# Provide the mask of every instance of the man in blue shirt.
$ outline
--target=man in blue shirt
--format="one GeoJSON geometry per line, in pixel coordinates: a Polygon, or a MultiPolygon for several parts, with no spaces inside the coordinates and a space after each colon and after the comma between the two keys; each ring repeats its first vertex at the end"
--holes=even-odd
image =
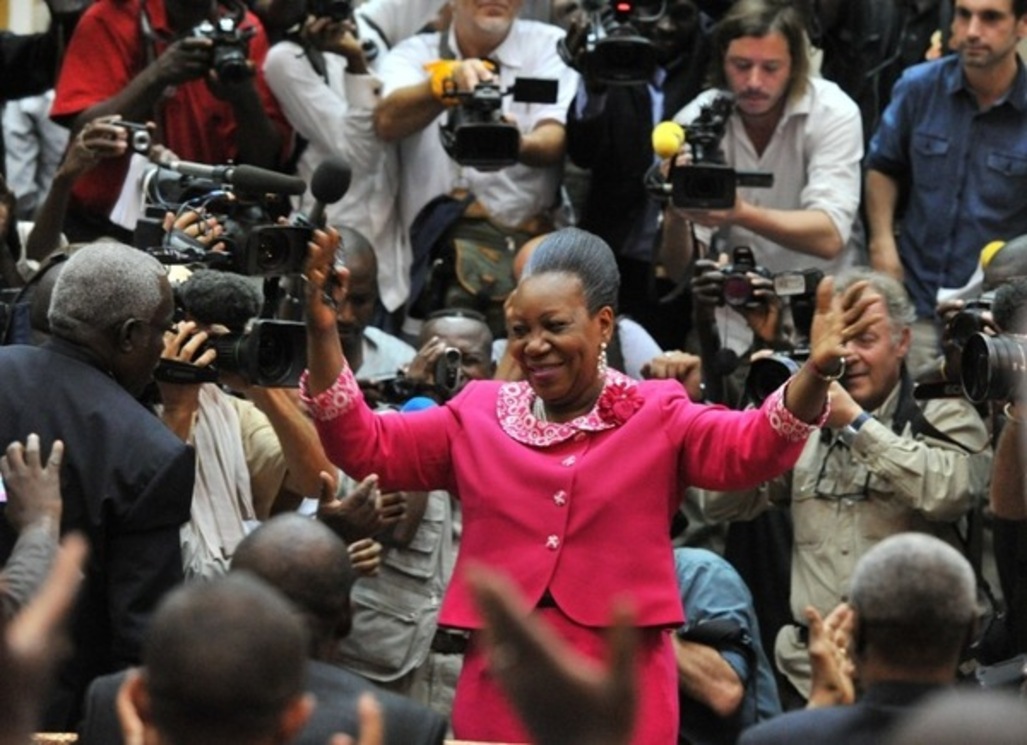
{"type": "Polygon", "coordinates": [[[679,629],[674,640],[681,704],[679,743],[683,745],[733,745],[744,728],[781,713],[773,670],[762,648],[758,623],[748,587],[730,564],[713,552],[696,548],[679,548],[674,551],[676,573],[687,621],[679,629]]]}
{"type": "MultiPolygon", "coordinates": [[[[961,288],[973,274],[981,248],[994,239],[1006,240],[1027,232],[1027,73],[1017,54],[1017,44],[1027,36],[1027,0],[955,0],[951,45],[958,54],[908,69],[894,89],[893,97],[872,140],[867,158],[866,203],[870,235],[871,266],[904,281],[921,319],[933,318],[939,288],[961,288]],[[897,232],[896,219],[900,198],[907,205],[897,232]]],[[[915,330],[914,346],[921,350],[918,358],[936,353],[937,336],[932,324],[925,319],[915,330]]]]}

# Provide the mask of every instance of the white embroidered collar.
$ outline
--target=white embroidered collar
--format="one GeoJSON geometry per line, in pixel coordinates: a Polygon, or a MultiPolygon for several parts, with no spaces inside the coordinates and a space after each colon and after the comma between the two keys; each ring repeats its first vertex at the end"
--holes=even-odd
{"type": "Polygon", "coordinates": [[[579,431],[600,431],[618,426],[622,422],[600,416],[600,402],[609,390],[628,391],[638,386],[636,381],[621,373],[611,369],[606,372],[603,393],[589,412],[568,422],[560,423],[538,421],[532,412],[532,406],[535,396],[534,391],[526,381],[504,383],[500,388],[497,400],[497,415],[501,428],[514,440],[531,446],[545,447],[568,440],[579,431]]]}

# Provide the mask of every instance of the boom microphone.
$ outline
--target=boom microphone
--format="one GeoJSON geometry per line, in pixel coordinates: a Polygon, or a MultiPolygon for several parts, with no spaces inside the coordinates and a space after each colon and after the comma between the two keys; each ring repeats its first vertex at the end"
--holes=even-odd
{"type": "Polygon", "coordinates": [[[315,202],[310,214],[307,218],[312,225],[319,228],[324,226],[324,213],[326,205],[337,202],[343,198],[351,184],[352,174],[351,168],[345,160],[337,156],[330,156],[319,164],[312,175],[310,186],[315,202]]]}
{"type": "Polygon", "coordinates": [[[299,195],[305,192],[306,184],[302,179],[267,169],[243,164],[237,165],[210,165],[187,161],[172,161],[165,166],[181,174],[202,178],[224,184],[229,184],[243,191],[258,193],[270,193],[290,195],[299,195]]]}
{"type": "Polygon", "coordinates": [[[665,121],[657,125],[652,131],[652,144],[654,152],[662,159],[672,158],[681,148],[685,141],[685,132],[682,126],[672,121],[665,121]]]}

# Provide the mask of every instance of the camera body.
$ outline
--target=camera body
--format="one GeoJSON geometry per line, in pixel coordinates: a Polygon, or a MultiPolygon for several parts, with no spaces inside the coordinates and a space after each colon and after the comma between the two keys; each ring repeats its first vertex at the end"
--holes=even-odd
{"type": "Polygon", "coordinates": [[[435,363],[434,372],[434,379],[436,391],[446,401],[457,392],[463,383],[462,354],[458,348],[452,347],[446,347],[435,363]]]}
{"type": "Polygon", "coordinates": [[[481,82],[470,92],[450,91],[446,96],[458,99],[458,105],[450,108],[446,123],[440,130],[442,143],[448,155],[459,164],[485,171],[493,171],[518,163],[520,147],[520,132],[516,125],[503,120],[502,98],[511,93],[515,101],[533,103],[553,103],[557,101],[558,81],[526,78],[518,78],[510,90],[504,92],[496,81],[481,82]]]}
{"type": "Polygon", "coordinates": [[[773,173],[738,171],[725,164],[721,146],[728,120],[734,109],[734,97],[724,94],[716,97],[709,103],[703,106],[696,120],[683,128],[685,132],[685,140],[691,147],[693,159],[691,165],[672,168],[670,175],[671,185],[671,200],[676,207],[687,209],[729,209],[735,206],[737,187],[769,188],[773,186],[773,173]]]}
{"type": "Polygon", "coordinates": [[[353,14],[353,3],[349,0],[308,0],[308,12],[315,17],[327,17],[334,21],[343,21],[351,18],[353,14]]]}
{"type": "Polygon", "coordinates": [[[987,292],[977,298],[966,301],[963,308],[950,319],[944,330],[945,341],[963,349],[970,337],[985,330],[986,324],[983,317],[985,312],[990,312],[994,301],[995,292],[987,292]]]}
{"type": "Polygon", "coordinates": [[[135,152],[145,156],[148,154],[152,145],[152,139],[149,130],[145,124],[120,120],[114,123],[126,131],[130,148],[135,152]]]}
{"type": "Polygon", "coordinates": [[[211,55],[211,65],[220,80],[229,83],[240,83],[253,75],[248,61],[249,40],[256,32],[252,29],[241,29],[237,23],[242,17],[241,12],[238,18],[233,16],[222,16],[215,20],[205,20],[193,28],[191,34],[194,37],[210,39],[213,43],[211,55]]]}
{"type": "Polygon", "coordinates": [[[736,308],[744,306],[754,301],[752,281],[748,274],[753,273],[769,278],[772,276],[769,270],[757,264],[751,248],[747,246],[738,246],[733,249],[732,256],[732,263],[720,270],[724,278],[721,290],[721,299],[724,304],[736,308]]]}
{"type": "Polygon", "coordinates": [[[657,54],[654,45],[631,24],[630,19],[637,3],[624,0],[618,0],[612,4],[597,0],[587,0],[583,5],[590,15],[584,50],[581,58],[580,71],[588,81],[605,85],[633,85],[650,83],[657,66],[657,54]]]}

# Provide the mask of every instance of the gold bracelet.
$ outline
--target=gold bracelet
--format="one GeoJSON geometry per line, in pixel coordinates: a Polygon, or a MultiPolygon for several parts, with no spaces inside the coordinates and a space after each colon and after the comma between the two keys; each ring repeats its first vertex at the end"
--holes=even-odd
{"type": "Polygon", "coordinates": [[[837,372],[833,374],[827,374],[820,370],[814,362],[810,359],[809,367],[816,377],[825,382],[834,382],[840,380],[844,375],[846,371],[846,360],[843,356],[839,358],[839,368],[837,372]]]}

